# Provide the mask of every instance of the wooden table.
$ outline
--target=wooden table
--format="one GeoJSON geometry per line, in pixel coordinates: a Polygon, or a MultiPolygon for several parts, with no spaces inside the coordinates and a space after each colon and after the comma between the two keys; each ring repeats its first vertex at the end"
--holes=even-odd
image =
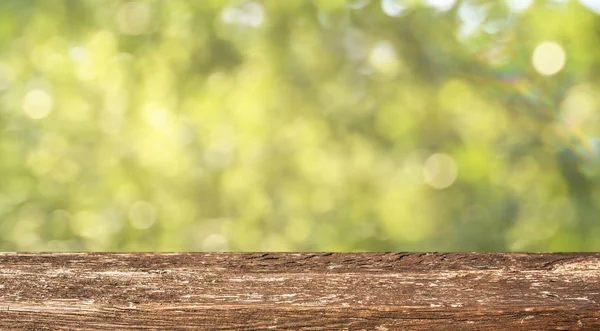
{"type": "Polygon", "coordinates": [[[0,253],[0,330],[113,329],[140,329],[173,330],[179,329],[220,330],[492,330],[600,330],[600,253],[559,254],[545,253],[509,254],[497,253],[38,253],[0,253]]]}

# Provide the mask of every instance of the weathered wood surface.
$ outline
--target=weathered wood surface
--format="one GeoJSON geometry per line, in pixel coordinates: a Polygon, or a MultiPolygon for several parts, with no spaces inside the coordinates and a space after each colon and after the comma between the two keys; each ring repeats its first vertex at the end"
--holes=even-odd
{"type": "Polygon", "coordinates": [[[0,253],[0,330],[116,329],[281,330],[435,330],[444,329],[467,330],[600,330],[600,253],[567,254],[435,253],[263,253],[139,253],[127,254],[105,253],[0,253]]]}

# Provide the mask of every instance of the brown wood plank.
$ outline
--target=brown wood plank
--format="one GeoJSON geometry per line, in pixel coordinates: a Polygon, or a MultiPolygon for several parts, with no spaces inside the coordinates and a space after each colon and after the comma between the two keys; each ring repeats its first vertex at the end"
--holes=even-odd
{"type": "Polygon", "coordinates": [[[446,329],[469,330],[600,330],[600,253],[559,254],[553,253],[508,254],[502,253],[156,253],[0,253],[0,330],[110,329],[303,330],[427,330],[446,329]]]}

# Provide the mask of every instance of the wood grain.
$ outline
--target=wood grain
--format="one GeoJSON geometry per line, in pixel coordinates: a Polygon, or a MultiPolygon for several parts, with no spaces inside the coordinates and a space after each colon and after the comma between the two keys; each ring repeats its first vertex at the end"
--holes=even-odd
{"type": "Polygon", "coordinates": [[[459,330],[600,330],[600,253],[559,254],[443,253],[105,253],[0,253],[0,330],[108,329],[203,330],[459,330]]]}

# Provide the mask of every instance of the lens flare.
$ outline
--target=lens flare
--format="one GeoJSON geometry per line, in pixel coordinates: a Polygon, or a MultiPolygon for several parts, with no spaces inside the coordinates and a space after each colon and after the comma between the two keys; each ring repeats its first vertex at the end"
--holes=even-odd
{"type": "MultiPolygon", "coordinates": [[[[548,146],[558,151],[565,149],[571,150],[575,156],[580,168],[595,166],[600,162],[600,139],[592,135],[588,128],[590,121],[596,120],[593,110],[589,113],[587,119],[583,120],[566,110],[564,104],[578,79],[572,75],[566,74],[562,76],[555,90],[551,91],[546,90],[539,83],[563,69],[565,62],[565,52],[559,44],[551,42],[545,42],[537,46],[532,57],[539,56],[536,68],[536,59],[533,59],[534,69],[545,78],[540,78],[527,73],[516,64],[531,56],[523,49],[510,49],[497,44],[474,55],[475,60],[483,69],[475,74],[466,74],[466,79],[483,91],[484,95],[490,96],[496,100],[508,102],[512,100],[518,100],[525,103],[531,115],[547,121],[549,127],[555,124],[558,129],[550,131],[557,139],[552,139],[554,146],[548,146]]],[[[588,107],[595,108],[595,101],[590,99],[588,107]]],[[[581,105],[577,105],[576,112],[581,112],[581,105]]]]}

